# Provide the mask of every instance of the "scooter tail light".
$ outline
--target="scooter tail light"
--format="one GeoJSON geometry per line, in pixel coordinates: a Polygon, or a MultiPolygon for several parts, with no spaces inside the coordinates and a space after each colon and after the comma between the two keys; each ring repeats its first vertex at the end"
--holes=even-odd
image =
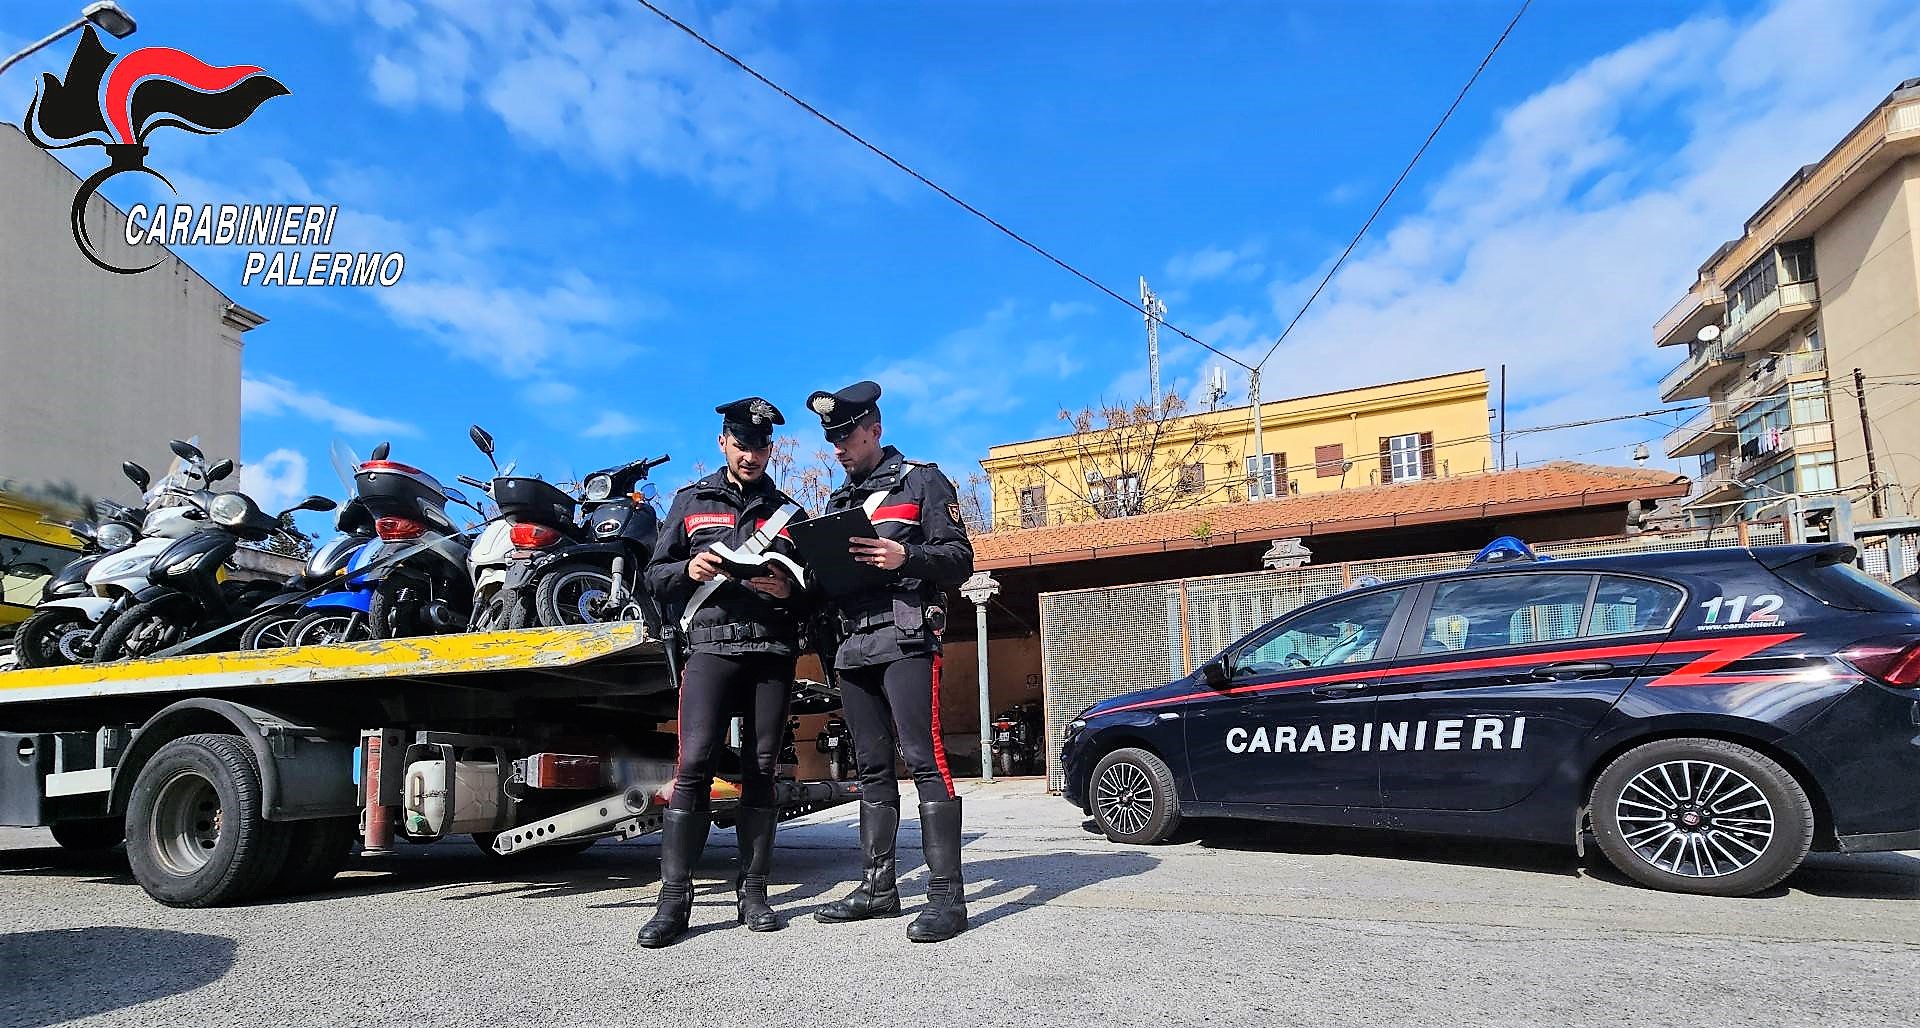
{"type": "Polygon", "coordinates": [[[387,516],[376,519],[375,527],[377,535],[383,540],[391,541],[416,539],[425,533],[425,524],[406,518],[387,516]]]}
{"type": "Polygon", "coordinates": [[[1840,655],[1846,662],[1864,674],[1886,685],[1899,688],[1920,688],[1920,638],[1909,636],[1893,636],[1868,640],[1843,650],[1840,655]]]}
{"type": "Polygon", "coordinates": [[[511,527],[510,540],[515,547],[521,549],[543,549],[553,545],[562,539],[561,533],[549,527],[529,522],[518,522],[511,527]]]}

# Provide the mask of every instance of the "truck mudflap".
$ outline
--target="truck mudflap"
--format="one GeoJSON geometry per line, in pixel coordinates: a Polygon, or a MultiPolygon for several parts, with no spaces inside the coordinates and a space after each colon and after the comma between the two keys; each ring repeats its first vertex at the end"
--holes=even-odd
{"type": "MultiPolygon", "coordinates": [[[[491,846],[501,856],[522,852],[545,844],[611,837],[624,842],[660,830],[665,807],[653,792],[637,786],[551,816],[498,833],[491,846]]],[[[832,781],[784,782],[776,785],[776,803],[783,821],[858,799],[858,783],[832,781]]],[[[730,798],[722,794],[733,790],[720,788],[726,784],[717,781],[713,807],[718,814],[737,804],[737,791],[730,798]]]]}

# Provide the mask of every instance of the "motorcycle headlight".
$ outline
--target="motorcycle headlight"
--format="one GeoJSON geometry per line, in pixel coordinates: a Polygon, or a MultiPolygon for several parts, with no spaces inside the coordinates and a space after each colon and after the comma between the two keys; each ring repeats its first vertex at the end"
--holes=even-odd
{"type": "Polygon", "coordinates": [[[103,569],[102,574],[106,577],[116,577],[128,574],[145,563],[145,558],[136,557],[119,561],[109,567],[103,569]]]}
{"type": "Polygon", "coordinates": [[[134,540],[134,533],[129,526],[114,521],[100,526],[95,533],[95,542],[104,551],[110,552],[124,548],[132,544],[134,540]]]}
{"type": "Polygon", "coordinates": [[[611,476],[603,474],[595,474],[588,477],[585,483],[585,498],[589,500],[605,500],[611,495],[613,484],[611,476]]]}
{"type": "Polygon", "coordinates": [[[254,504],[243,495],[236,493],[223,493],[214,497],[208,506],[208,514],[211,521],[226,527],[237,527],[246,521],[254,504]]]}
{"type": "Polygon", "coordinates": [[[184,575],[192,572],[202,565],[207,553],[196,554],[177,563],[168,568],[167,573],[171,575],[184,575]]]}

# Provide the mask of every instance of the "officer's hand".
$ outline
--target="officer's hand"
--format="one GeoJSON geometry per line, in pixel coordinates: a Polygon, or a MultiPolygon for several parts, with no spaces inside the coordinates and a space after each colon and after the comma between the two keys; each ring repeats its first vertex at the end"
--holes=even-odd
{"type": "Polygon", "coordinates": [[[689,577],[695,582],[704,583],[712,580],[721,573],[723,561],[717,554],[707,551],[696,555],[689,561],[687,571],[689,577]]]}
{"type": "Polygon", "coordinates": [[[891,570],[899,569],[905,562],[907,552],[903,543],[885,538],[855,538],[850,541],[850,551],[857,562],[891,570]]]}
{"type": "Polygon", "coordinates": [[[754,590],[777,599],[787,599],[791,594],[791,586],[786,575],[779,570],[767,575],[747,580],[744,584],[754,590]]]}

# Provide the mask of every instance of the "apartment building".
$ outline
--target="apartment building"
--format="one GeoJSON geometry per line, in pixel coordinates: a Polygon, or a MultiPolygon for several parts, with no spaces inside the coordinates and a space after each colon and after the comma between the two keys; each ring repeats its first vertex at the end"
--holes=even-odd
{"type": "Polygon", "coordinates": [[[1705,401],[1699,412],[1665,439],[1668,456],[1700,460],[1686,509],[1695,522],[1714,523],[1778,515],[1798,497],[1841,495],[1851,498],[1856,519],[1912,516],[1920,487],[1920,222],[1920,77],[1903,82],[1821,160],[1801,168],[1745,222],[1743,233],[1708,256],[1690,290],[1654,325],[1654,344],[1684,354],[1658,386],[1666,402],[1705,401]]]}

